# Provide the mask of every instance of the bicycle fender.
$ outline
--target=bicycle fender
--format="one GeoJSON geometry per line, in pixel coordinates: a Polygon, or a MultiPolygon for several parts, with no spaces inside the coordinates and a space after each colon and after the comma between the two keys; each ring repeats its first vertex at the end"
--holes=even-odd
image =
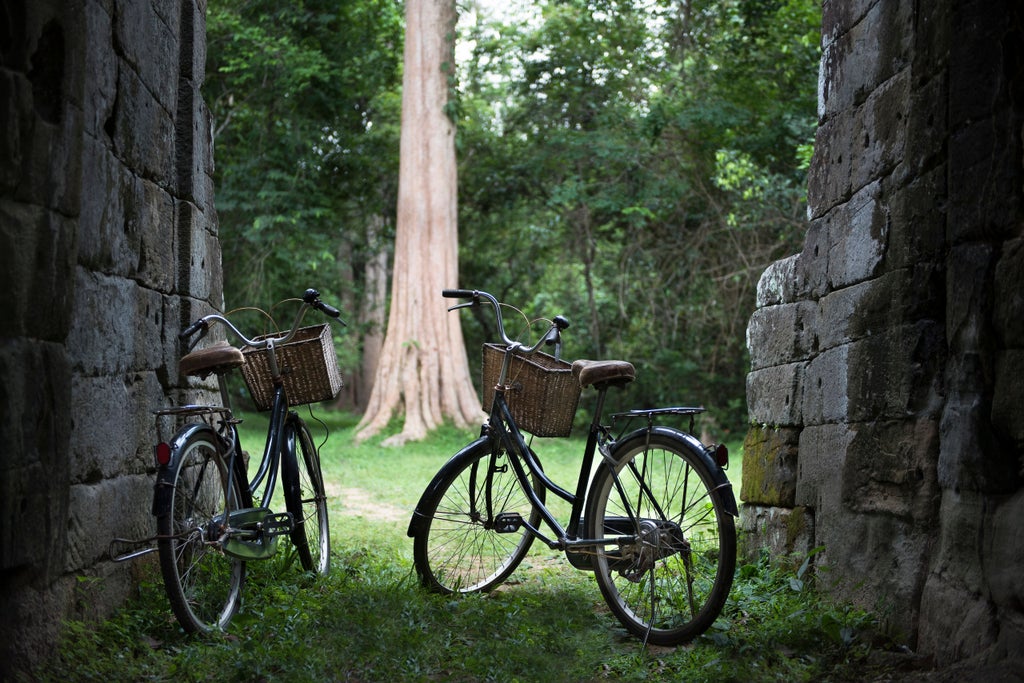
{"type": "Polygon", "coordinates": [[[154,485],[154,494],[152,512],[153,516],[160,516],[167,513],[170,505],[173,482],[173,473],[176,471],[182,447],[195,432],[208,431],[214,439],[220,439],[216,432],[210,425],[196,423],[187,425],[180,430],[173,438],[169,444],[171,453],[169,463],[158,470],[156,481],[154,485]]]}
{"type": "Polygon", "coordinates": [[[439,487],[447,480],[450,470],[458,467],[463,459],[474,457],[477,449],[482,448],[489,448],[489,437],[481,436],[458,451],[445,463],[433,478],[424,491],[414,510],[407,532],[408,536],[413,537],[418,534],[428,519],[421,511],[426,501],[431,499],[439,487]]]}
{"type": "MultiPolygon", "coordinates": [[[[652,434],[657,434],[680,441],[699,460],[703,463],[713,480],[715,490],[721,495],[725,511],[734,517],[739,516],[732,485],[724,471],[717,463],[704,445],[693,435],[675,428],[663,426],[654,426],[650,429],[652,434]]],[[[617,440],[616,448],[612,452],[612,458],[619,444],[623,444],[634,439],[646,439],[647,428],[639,428],[617,440]]]]}

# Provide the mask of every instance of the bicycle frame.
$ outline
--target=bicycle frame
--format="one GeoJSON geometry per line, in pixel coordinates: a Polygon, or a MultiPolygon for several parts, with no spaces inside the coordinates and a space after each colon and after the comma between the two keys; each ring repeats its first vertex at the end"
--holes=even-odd
{"type": "MultiPolygon", "coordinates": [[[[610,457],[613,442],[601,441],[601,435],[609,432],[600,422],[607,389],[600,389],[581,463],[575,493],[569,492],[548,477],[518,428],[505,398],[503,387],[496,388],[490,418],[484,426],[484,437],[491,441],[491,466],[488,471],[488,479],[492,476],[496,459],[502,446],[512,456],[509,460],[516,477],[534,508],[556,538],[549,538],[539,529],[520,517],[513,522],[522,525],[535,537],[553,549],[569,552],[570,561],[579,568],[587,568],[576,562],[571,550],[636,541],[636,535],[632,532],[638,519],[632,510],[628,510],[629,516],[622,519],[622,532],[620,536],[600,539],[579,538],[588,485],[595,457],[600,449],[604,458],[610,457]],[[571,505],[570,519],[564,527],[550,511],[537,492],[531,479],[531,475],[540,481],[541,486],[571,505]]],[[[709,471],[716,475],[716,489],[722,492],[727,512],[736,517],[738,512],[731,486],[720,465],[714,461],[703,445],[684,432],[677,432],[676,436],[690,442],[692,451],[703,454],[709,471]]],[[[658,428],[653,421],[654,415],[665,414],[687,415],[692,419],[702,408],[664,408],[635,411],[612,416],[636,417],[643,416],[647,417],[647,425],[643,430],[650,434],[658,428]]],[[[496,524],[490,499],[486,503],[486,517],[496,524]]],[[[486,490],[492,490],[488,480],[486,490]]]]}
{"type": "MultiPolygon", "coordinates": [[[[636,535],[626,532],[623,537],[598,539],[579,538],[580,528],[586,497],[586,491],[595,456],[599,447],[599,437],[602,430],[600,419],[605,393],[599,392],[598,405],[591,423],[574,494],[552,481],[544,471],[516,425],[504,396],[504,390],[500,387],[496,390],[490,418],[484,428],[492,445],[491,466],[487,474],[490,478],[501,445],[511,455],[518,456],[509,459],[517,479],[534,507],[556,538],[550,538],[523,518],[518,520],[532,535],[553,549],[568,551],[574,548],[591,548],[601,545],[612,545],[628,539],[634,539],[636,535]],[[541,499],[528,475],[536,477],[544,488],[570,504],[572,509],[567,524],[563,526],[541,499]]],[[[487,519],[493,519],[492,501],[487,501],[487,519]]],[[[489,480],[486,490],[491,491],[489,480]]]]}
{"type": "Polygon", "coordinates": [[[607,392],[635,380],[635,367],[627,361],[575,360],[570,377],[544,373],[565,372],[565,365],[540,357],[532,366],[522,365],[515,357],[535,354],[543,343],[554,344],[557,361],[561,332],[570,324],[557,315],[541,338],[530,347],[510,338],[504,331],[501,302],[482,290],[443,290],[443,297],[471,300],[448,310],[484,304],[493,306],[504,357],[498,373],[491,343],[484,347],[484,377],[489,413],[479,437],[453,455],[425,488],[409,525],[417,574],[424,588],[443,594],[485,592],[503,583],[521,564],[535,539],[565,553],[572,567],[592,572],[608,608],[630,633],[650,643],[675,646],[707,631],[721,612],[731,585],[736,559],[735,500],[723,468],[729,455],[725,446],[703,445],[695,436],[662,420],[669,416],[689,417],[691,431],[700,406],[642,409],[610,414],[610,422],[602,423],[607,392]],[[598,393],[574,490],[558,484],[547,475],[531,445],[533,436],[568,436],[569,426],[563,407],[577,407],[576,391],[591,386],[598,393]],[[571,512],[564,523],[554,515],[562,515],[567,502],[571,512]]]}

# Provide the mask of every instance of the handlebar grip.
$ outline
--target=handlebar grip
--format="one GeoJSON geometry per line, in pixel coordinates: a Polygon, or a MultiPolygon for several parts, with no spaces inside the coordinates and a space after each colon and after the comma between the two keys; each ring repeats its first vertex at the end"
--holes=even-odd
{"type": "Polygon", "coordinates": [[[179,340],[183,341],[189,338],[197,332],[206,329],[207,325],[206,321],[200,319],[191,324],[191,325],[179,333],[179,340]]]}
{"type": "Polygon", "coordinates": [[[318,299],[320,295],[319,291],[313,288],[309,288],[304,293],[302,298],[305,303],[329,316],[339,320],[344,327],[348,325],[340,318],[340,311],[336,308],[318,299]]]}
{"type": "Polygon", "coordinates": [[[474,290],[456,289],[444,289],[442,292],[442,296],[446,298],[472,298],[476,296],[476,292],[474,290]]]}
{"type": "Polygon", "coordinates": [[[325,314],[331,317],[336,318],[340,318],[340,311],[334,307],[319,300],[314,306],[325,314]]]}

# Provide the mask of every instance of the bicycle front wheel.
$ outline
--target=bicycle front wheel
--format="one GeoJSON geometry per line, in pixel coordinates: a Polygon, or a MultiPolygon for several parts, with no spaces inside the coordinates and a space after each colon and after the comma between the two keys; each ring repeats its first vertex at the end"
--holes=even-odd
{"type": "Polygon", "coordinates": [[[678,435],[655,431],[649,434],[642,432],[627,438],[612,451],[610,463],[604,463],[595,473],[588,496],[586,523],[589,538],[616,538],[618,542],[596,548],[593,564],[599,588],[613,613],[631,633],[653,644],[671,646],[691,640],[709,628],[722,610],[732,583],[736,553],[735,521],[726,509],[725,496],[696,448],[678,435]]]}
{"type": "MultiPolygon", "coordinates": [[[[533,507],[508,461],[508,454],[502,453],[492,459],[490,442],[482,439],[456,455],[441,471],[428,488],[416,511],[414,542],[414,563],[423,586],[440,593],[467,593],[488,591],[501,583],[515,570],[527,553],[534,537],[520,521],[528,518],[535,529],[540,524],[540,514],[533,507]]],[[[543,497],[543,488],[537,493],[543,497]]]]}
{"type": "Polygon", "coordinates": [[[288,421],[282,464],[282,476],[286,506],[294,519],[294,527],[291,537],[304,570],[327,576],[330,568],[330,541],[327,502],[319,455],[305,422],[296,416],[288,421]]]}
{"type": "Polygon", "coordinates": [[[166,591],[174,613],[185,632],[203,632],[225,628],[238,609],[245,575],[245,562],[222,552],[224,536],[227,532],[226,513],[239,508],[243,498],[238,474],[228,483],[228,470],[222,441],[212,430],[194,429],[176,443],[177,456],[170,467],[162,473],[158,486],[165,488],[164,493],[158,492],[157,522],[160,564],[166,591]]]}

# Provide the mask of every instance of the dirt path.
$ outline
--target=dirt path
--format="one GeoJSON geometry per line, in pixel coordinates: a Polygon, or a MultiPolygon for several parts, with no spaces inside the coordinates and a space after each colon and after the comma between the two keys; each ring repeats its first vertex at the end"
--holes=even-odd
{"type": "Polygon", "coordinates": [[[379,500],[374,500],[370,492],[354,487],[344,487],[327,484],[327,490],[328,498],[333,502],[332,509],[343,515],[364,517],[386,522],[394,522],[407,521],[410,515],[409,511],[379,500]]]}

